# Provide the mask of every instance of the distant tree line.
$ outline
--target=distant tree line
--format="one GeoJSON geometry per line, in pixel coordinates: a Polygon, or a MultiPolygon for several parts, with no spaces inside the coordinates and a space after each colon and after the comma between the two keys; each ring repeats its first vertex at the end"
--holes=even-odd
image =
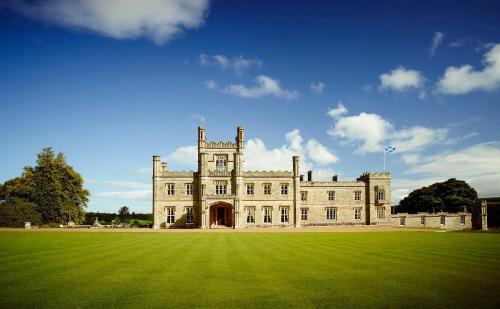
{"type": "Polygon", "coordinates": [[[153,221],[153,215],[148,213],[137,213],[133,212],[129,214],[123,215],[115,213],[93,212],[87,212],[85,215],[85,224],[93,224],[97,217],[99,222],[107,224],[111,224],[113,221],[117,222],[117,218],[121,222],[128,222],[136,220],[153,221]]]}
{"type": "Polygon", "coordinates": [[[83,187],[84,179],[71,166],[67,164],[63,153],[55,154],[51,147],[43,149],[37,156],[35,167],[26,166],[21,176],[11,179],[0,185],[0,226],[22,226],[26,220],[35,224],[44,223],[65,223],[72,221],[78,223],[83,222],[90,192],[83,187]]]}
{"type": "Polygon", "coordinates": [[[476,191],[464,181],[451,178],[444,182],[435,183],[429,186],[414,190],[408,196],[401,200],[399,204],[396,208],[396,212],[400,213],[404,212],[408,213],[429,212],[437,212],[441,211],[448,212],[454,212],[463,211],[465,206],[468,212],[472,212],[474,206],[478,205],[479,201],[478,196],[476,191]]]}

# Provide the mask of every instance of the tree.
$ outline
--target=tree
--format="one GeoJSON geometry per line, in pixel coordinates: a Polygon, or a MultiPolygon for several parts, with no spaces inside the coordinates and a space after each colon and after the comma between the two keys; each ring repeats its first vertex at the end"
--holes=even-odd
{"type": "Polygon", "coordinates": [[[444,182],[436,183],[428,187],[425,187],[412,191],[408,196],[401,200],[397,208],[397,212],[406,212],[410,213],[443,211],[450,212],[457,212],[463,210],[464,205],[470,213],[473,207],[478,204],[478,199],[477,192],[464,181],[452,178],[444,182]]]}
{"type": "Polygon", "coordinates": [[[7,201],[0,203],[0,226],[17,227],[23,227],[25,222],[31,222],[35,224],[41,223],[42,219],[40,214],[37,209],[37,205],[33,203],[27,201],[16,197],[10,197],[7,201]]]}
{"type": "Polygon", "coordinates": [[[70,166],[66,163],[64,155],[60,152],[56,156],[51,148],[44,148],[38,155],[37,164],[34,168],[30,166],[25,167],[22,176],[10,180],[4,183],[0,189],[0,198],[7,201],[11,198],[22,198],[35,204],[45,223],[53,222],[64,223],[71,221],[78,223],[84,220],[85,210],[90,193],[83,186],[83,178],[70,166]]]}
{"type": "Polygon", "coordinates": [[[122,206],[119,210],[119,216],[121,219],[125,219],[130,216],[130,212],[128,207],[126,206],[122,206]]]}

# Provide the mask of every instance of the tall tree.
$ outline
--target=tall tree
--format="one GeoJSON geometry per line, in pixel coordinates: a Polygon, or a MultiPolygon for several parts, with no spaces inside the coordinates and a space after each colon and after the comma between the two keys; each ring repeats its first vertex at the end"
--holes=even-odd
{"type": "Polygon", "coordinates": [[[119,217],[123,219],[126,219],[129,215],[130,217],[130,212],[128,207],[126,206],[122,206],[119,210],[119,217]]]}
{"type": "Polygon", "coordinates": [[[67,223],[68,221],[83,222],[85,214],[85,208],[87,204],[90,193],[83,186],[84,181],[80,174],[75,171],[71,166],[67,164],[63,153],[54,154],[53,150],[49,147],[42,150],[38,155],[37,164],[33,167],[29,166],[25,167],[22,176],[15,178],[4,183],[0,189],[0,199],[8,200],[11,197],[21,198],[27,201],[35,204],[45,223],[52,222],[67,223]]]}
{"type": "Polygon", "coordinates": [[[412,191],[408,196],[401,200],[397,209],[398,212],[406,212],[411,213],[440,211],[455,212],[463,210],[463,207],[466,207],[468,211],[472,211],[472,209],[478,202],[477,192],[464,181],[452,178],[444,182],[436,183],[428,187],[425,187],[412,191]]]}

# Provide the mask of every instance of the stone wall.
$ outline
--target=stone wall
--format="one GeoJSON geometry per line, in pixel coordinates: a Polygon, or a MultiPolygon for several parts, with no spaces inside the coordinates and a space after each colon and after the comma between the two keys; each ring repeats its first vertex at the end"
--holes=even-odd
{"type": "Polygon", "coordinates": [[[417,214],[400,213],[391,215],[390,218],[393,226],[417,228],[428,228],[450,230],[465,230],[472,229],[472,214],[467,212],[449,213],[445,212],[433,213],[422,212],[417,214]]]}

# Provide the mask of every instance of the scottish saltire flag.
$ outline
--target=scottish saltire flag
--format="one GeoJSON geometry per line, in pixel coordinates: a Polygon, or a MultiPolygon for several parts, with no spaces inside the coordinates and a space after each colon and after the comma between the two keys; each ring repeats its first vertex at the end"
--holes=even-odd
{"type": "Polygon", "coordinates": [[[396,150],[395,146],[386,146],[385,148],[385,152],[388,153],[388,152],[391,153],[396,151],[396,150]]]}

